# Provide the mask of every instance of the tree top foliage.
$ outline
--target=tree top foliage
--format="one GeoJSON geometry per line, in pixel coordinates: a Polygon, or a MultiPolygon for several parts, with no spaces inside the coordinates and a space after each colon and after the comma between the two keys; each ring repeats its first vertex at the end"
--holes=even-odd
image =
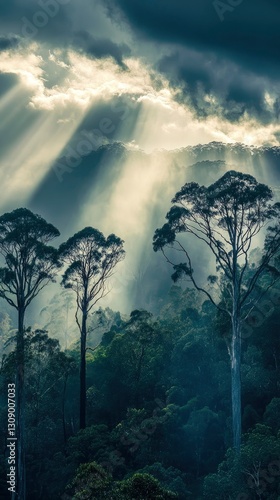
{"type": "MultiPolygon", "coordinates": [[[[210,295],[196,283],[186,236],[191,235],[205,244],[210,248],[216,259],[217,271],[222,273],[230,282],[235,284],[241,298],[240,305],[244,304],[253,290],[258,279],[263,272],[270,269],[270,263],[280,250],[280,224],[279,220],[280,208],[280,203],[272,203],[273,194],[269,187],[257,181],[253,176],[234,171],[229,171],[208,188],[193,182],[185,184],[175,196],[172,201],[173,205],[166,216],[167,221],[162,228],[156,230],[153,242],[154,251],[161,250],[169,263],[173,265],[174,271],[172,277],[174,281],[186,276],[197,289],[206,292],[211,301],[210,295]],[[249,256],[255,235],[260,234],[269,221],[273,222],[267,229],[264,250],[262,259],[254,274],[247,284],[244,291],[244,282],[248,278],[249,266],[249,256]],[[174,262],[174,251],[170,257],[167,253],[168,247],[178,251],[179,255],[184,257],[184,262],[174,262]],[[181,233],[185,233],[185,239],[178,238],[181,233]]],[[[211,276],[209,282],[214,284],[218,281],[215,276],[211,276]]],[[[278,279],[279,273],[274,273],[274,279],[278,279]]]]}
{"type": "Polygon", "coordinates": [[[61,267],[57,250],[47,243],[60,235],[59,231],[51,224],[47,223],[41,216],[34,214],[29,210],[25,208],[20,208],[8,213],[6,213],[0,217],[0,253],[4,258],[5,262],[5,266],[0,269],[0,297],[4,298],[10,305],[17,308],[20,303],[23,308],[27,307],[33,299],[49,281],[53,281],[57,270],[61,267]]]}
{"type": "Polygon", "coordinates": [[[45,221],[41,216],[36,214],[25,208],[20,208],[8,213],[3,214],[0,218],[0,240],[1,244],[8,243],[22,245],[27,243],[27,237],[29,242],[41,241],[42,243],[46,243],[51,240],[60,235],[59,231],[51,224],[45,221]]]}
{"type": "Polygon", "coordinates": [[[87,227],[72,236],[64,243],[59,247],[59,253],[64,260],[72,262],[85,259],[95,259],[100,260],[105,255],[118,252],[122,256],[124,255],[123,244],[124,242],[120,238],[113,234],[111,234],[106,238],[103,233],[96,229],[91,227],[87,227]]]}
{"type": "Polygon", "coordinates": [[[93,306],[106,292],[106,281],[113,275],[114,269],[117,263],[123,260],[125,253],[122,240],[114,234],[110,234],[107,238],[97,229],[91,227],[87,227],[77,233],[60,246],[59,250],[59,254],[61,258],[68,266],[63,276],[62,285],[66,288],[70,288],[76,291],[78,308],[90,311],[93,306]]]}
{"type": "Polygon", "coordinates": [[[210,237],[220,237],[222,246],[227,242],[231,244],[235,235],[230,231],[239,226],[239,238],[241,238],[241,232],[248,230],[248,236],[254,232],[254,225],[259,225],[276,215],[277,205],[272,206],[270,202],[273,196],[271,189],[267,186],[258,182],[253,176],[234,171],[229,171],[216,182],[208,187],[202,186],[194,182],[186,183],[175,196],[172,200],[173,206],[166,216],[168,223],[156,231],[154,239],[154,250],[158,251],[166,245],[175,242],[176,233],[185,232],[195,232],[195,227],[189,224],[203,224],[204,233],[210,237]],[[221,233],[212,234],[214,224],[229,233],[229,240],[221,233]]]}

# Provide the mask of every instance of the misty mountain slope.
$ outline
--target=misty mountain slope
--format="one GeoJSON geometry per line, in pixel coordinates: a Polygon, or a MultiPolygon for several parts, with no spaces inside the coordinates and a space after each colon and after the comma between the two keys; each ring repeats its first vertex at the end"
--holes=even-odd
{"type": "MultiPolygon", "coordinates": [[[[170,167],[170,173],[192,165],[199,170],[203,167],[195,164],[202,162],[225,162],[230,164],[232,168],[244,171],[253,170],[254,174],[270,184],[278,184],[280,180],[280,147],[256,148],[238,144],[227,144],[216,142],[207,144],[187,147],[171,151],[162,150],[147,154],[142,151],[136,151],[126,148],[125,144],[117,143],[102,146],[96,151],[92,151],[89,155],[81,157],[76,166],[74,160],[68,171],[63,172],[60,166],[68,166],[66,157],[59,158],[40,185],[30,201],[30,205],[41,210],[49,209],[50,213],[59,211],[58,217],[63,218],[62,209],[69,214],[68,210],[73,213],[78,210],[80,200],[98,183],[99,193],[110,189],[118,177],[121,166],[124,162],[129,162],[132,169],[134,163],[139,160],[148,164],[167,162],[170,167]],[[60,172],[62,177],[58,178],[56,172],[60,172]],[[104,186],[104,176],[106,181],[104,186]]],[[[217,169],[212,163],[204,164],[204,174],[213,167],[217,169]]],[[[196,180],[192,171],[193,180],[200,182],[199,173],[196,180]]],[[[222,164],[218,163],[221,167],[219,173],[223,173],[222,164]]],[[[212,174],[208,174],[211,179],[212,174]]]]}
{"type": "MultiPolygon", "coordinates": [[[[153,308],[159,296],[165,294],[171,283],[170,278],[171,270],[159,254],[154,254],[152,247],[152,239],[155,229],[163,224],[172,198],[184,183],[193,181],[206,185],[213,183],[228,170],[233,169],[252,174],[260,181],[271,185],[278,191],[280,176],[279,166],[280,148],[255,148],[239,144],[213,143],[170,151],[160,150],[147,154],[140,150],[133,150],[120,143],[103,146],[80,159],[76,167],[64,173],[60,183],[54,167],[48,174],[30,201],[30,208],[53,222],[61,230],[63,240],[70,234],[86,225],[90,225],[98,228],[105,233],[114,232],[124,239],[127,253],[125,261],[116,274],[114,284],[116,292],[109,299],[109,305],[127,310],[137,304],[143,307],[153,308]]],[[[196,250],[193,265],[201,270],[203,280],[207,273],[209,264],[206,252],[196,250]]],[[[66,165],[67,159],[62,157],[58,163],[66,165]]]]}

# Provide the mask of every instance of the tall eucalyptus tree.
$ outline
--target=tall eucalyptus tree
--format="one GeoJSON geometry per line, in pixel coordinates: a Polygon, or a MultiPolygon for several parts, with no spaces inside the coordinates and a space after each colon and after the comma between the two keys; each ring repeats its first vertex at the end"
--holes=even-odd
{"type": "Polygon", "coordinates": [[[217,308],[230,317],[231,323],[231,338],[229,349],[231,365],[233,437],[234,447],[239,451],[241,440],[241,338],[242,323],[266,290],[280,278],[273,262],[280,249],[280,225],[279,220],[280,204],[272,204],[272,190],[267,186],[260,183],[252,176],[234,171],[229,171],[215,183],[207,187],[192,182],[185,184],[172,200],[173,206],[166,216],[167,222],[162,228],[156,230],[154,238],[154,251],[161,250],[170,264],[174,267],[173,281],[186,277],[196,289],[204,293],[217,308]],[[215,256],[217,275],[209,276],[208,280],[212,285],[224,283],[223,287],[218,287],[216,293],[206,287],[199,285],[192,264],[188,241],[190,237],[207,246],[215,256]],[[273,224],[267,228],[263,254],[260,262],[250,269],[249,254],[256,236],[260,235],[270,220],[273,224]],[[257,285],[262,275],[269,270],[271,271],[269,280],[259,293],[257,285]],[[175,257],[176,249],[183,262],[177,262],[175,257]],[[226,289],[227,300],[222,299],[226,289]]]}
{"type": "Polygon", "coordinates": [[[41,217],[24,208],[20,208],[0,216],[0,253],[3,258],[4,267],[0,268],[0,297],[7,301],[9,305],[17,309],[18,323],[16,342],[16,427],[17,449],[17,475],[16,479],[18,500],[26,499],[25,482],[24,415],[24,336],[25,330],[24,323],[26,310],[33,300],[48,283],[53,281],[58,270],[61,266],[57,250],[47,243],[59,236],[59,232],[53,225],[48,223],[41,217]]]}
{"type": "Polygon", "coordinates": [[[115,267],[124,257],[123,241],[112,233],[106,239],[101,232],[91,227],[86,227],[72,237],[60,247],[60,255],[62,259],[68,266],[63,276],[62,285],[66,288],[70,288],[76,293],[76,321],[80,331],[80,429],[85,428],[86,424],[86,364],[87,324],[88,316],[93,307],[104,295],[108,293],[108,280],[113,275],[115,267]]]}

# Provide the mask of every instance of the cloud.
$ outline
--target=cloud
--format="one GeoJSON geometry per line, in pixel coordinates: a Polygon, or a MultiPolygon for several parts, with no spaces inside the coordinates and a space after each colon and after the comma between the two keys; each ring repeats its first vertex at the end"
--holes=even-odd
{"type": "Polygon", "coordinates": [[[40,41],[49,40],[47,41],[62,39],[65,34],[71,32],[71,24],[72,0],[67,3],[54,0],[37,0],[35,3],[34,0],[11,0],[1,6],[0,30],[5,33],[8,30],[18,36],[27,41],[40,41]]]}
{"type": "Polygon", "coordinates": [[[202,53],[194,50],[181,48],[162,58],[158,64],[158,70],[167,77],[179,103],[189,105],[200,119],[204,119],[209,116],[218,116],[231,122],[237,122],[246,117],[254,118],[263,124],[268,124],[278,119],[279,89],[266,77],[257,75],[247,70],[242,71],[238,65],[229,60],[219,58],[216,54],[207,52],[202,53]]]}
{"type": "Polygon", "coordinates": [[[130,48],[125,44],[118,44],[107,38],[96,38],[92,36],[87,32],[81,31],[74,35],[73,44],[76,50],[81,50],[90,57],[93,58],[99,59],[111,57],[121,68],[126,69],[128,68],[124,62],[124,57],[128,57],[131,53],[130,48]]]}
{"type": "Polygon", "coordinates": [[[31,50],[22,50],[15,53],[11,51],[6,51],[0,61],[0,72],[7,73],[13,73],[19,76],[23,84],[35,90],[29,103],[36,109],[45,109],[49,110],[74,106],[87,108],[100,98],[108,99],[113,96],[128,95],[135,99],[148,95],[156,97],[160,95],[165,82],[161,78],[161,86],[159,82],[159,78],[154,76],[155,72],[141,61],[134,58],[126,58],[126,71],[116,63],[115,59],[93,59],[84,54],[79,53],[73,50],[68,50],[66,55],[62,50],[48,51],[39,45],[34,43],[31,50]]]}
{"type": "Polygon", "coordinates": [[[13,49],[17,47],[18,46],[20,42],[20,38],[17,36],[12,34],[10,35],[4,36],[0,36],[0,52],[5,51],[9,49],[13,49]]]}
{"type": "Polygon", "coordinates": [[[194,2],[183,2],[179,0],[155,0],[151,2],[147,0],[104,0],[110,8],[109,15],[115,16],[117,11],[121,12],[126,19],[137,33],[144,38],[149,38],[160,43],[170,43],[202,50],[214,50],[221,54],[231,55],[231,59],[246,62],[246,66],[250,65],[262,72],[258,60],[265,59],[265,69],[271,61],[278,61],[278,35],[279,3],[274,0],[257,0],[253,3],[244,0],[226,15],[224,22],[220,21],[212,1],[198,0],[194,2]]]}
{"type": "Polygon", "coordinates": [[[134,35],[135,43],[145,45],[146,57],[149,57],[147,42],[157,45],[158,60],[153,63],[169,80],[172,88],[177,90],[178,102],[185,103],[193,109],[198,117],[203,118],[216,114],[231,122],[235,122],[247,116],[255,118],[264,124],[277,120],[279,115],[279,93],[280,73],[278,49],[278,40],[279,34],[278,22],[280,11],[279,2],[258,0],[253,3],[244,0],[236,3],[236,7],[231,7],[224,13],[224,23],[220,19],[212,1],[199,0],[192,2],[157,0],[150,2],[146,0],[104,0],[108,7],[108,15],[112,19],[117,18],[118,22],[127,23],[134,35]],[[265,90],[269,95],[270,105],[265,95],[265,90]]]}
{"type": "Polygon", "coordinates": [[[15,34],[14,38],[21,38],[24,43],[34,42],[46,46],[50,49],[70,49],[83,52],[91,57],[100,59],[111,57],[121,66],[125,67],[123,59],[131,53],[126,41],[127,37],[124,31],[115,28],[106,16],[101,2],[91,2],[91,0],[83,0],[79,2],[72,0],[40,0],[34,3],[34,0],[27,0],[23,2],[19,0],[12,0],[1,7],[0,32],[4,33],[7,29],[15,34]]]}
{"type": "MultiPolygon", "coordinates": [[[[278,121],[280,96],[279,92],[280,72],[278,61],[278,2],[268,0],[264,6],[263,0],[255,0],[253,7],[250,2],[244,0],[224,13],[224,23],[220,19],[212,1],[198,0],[194,2],[159,0],[152,2],[145,0],[98,0],[94,5],[88,0],[84,0],[78,4],[74,0],[61,4],[56,0],[57,8],[56,15],[49,16],[48,22],[41,28],[35,28],[35,35],[29,39],[22,37],[22,45],[33,42],[40,46],[45,65],[44,86],[51,89],[57,86],[61,89],[60,96],[55,91],[46,92],[34,101],[34,105],[48,101],[48,107],[59,101],[66,103],[70,97],[63,87],[69,65],[68,52],[81,55],[83,60],[102,61],[114,63],[121,70],[131,72],[131,67],[126,60],[138,59],[142,64],[155,70],[149,70],[154,90],[158,82],[161,87],[163,77],[169,81],[170,89],[179,103],[191,109],[200,120],[214,115],[233,123],[248,118],[257,120],[263,125],[278,121]],[[60,50],[60,55],[51,61],[47,53],[49,49],[53,54],[60,50]]],[[[22,35],[24,22],[34,23],[47,0],[42,0],[38,3],[28,0],[24,4],[19,0],[13,0],[1,7],[2,18],[9,30],[22,35]]],[[[6,34],[0,40],[0,51],[16,48],[19,42],[19,36],[6,34]]],[[[81,88],[71,90],[70,100],[88,103],[88,98],[80,97],[81,88]]],[[[114,81],[113,88],[117,89],[114,81]]]]}

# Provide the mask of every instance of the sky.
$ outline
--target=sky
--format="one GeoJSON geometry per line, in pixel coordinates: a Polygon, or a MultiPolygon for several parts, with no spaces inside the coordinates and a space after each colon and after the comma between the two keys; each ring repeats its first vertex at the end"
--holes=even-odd
{"type": "Polygon", "coordinates": [[[0,149],[1,211],[23,206],[38,207],[43,215],[52,213],[53,222],[63,220],[62,238],[86,224],[98,227],[105,232],[116,232],[128,242],[128,254],[134,247],[134,259],[130,259],[129,268],[144,255],[141,246],[149,212],[148,207],[152,197],[159,197],[163,182],[168,182],[167,161],[151,165],[145,170],[142,159],[135,160],[133,170],[125,154],[113,162],[104,152],[96,162],[90,184],[86,176],[82,192],[75,191],[75,185],[84,174],[80,166],[96,152],[120,141],[135,159],[138,151],[148,156],[163,149],[167,151],[216,141],[231,144],[239,143],[256,147],[278,147],[280,138],[279,0],[198,0],[194,2],[178,0],[11,0],[0,3],[0,149]],[[53,206],[53,190],[62,201],[59,210],[64,212],[64,219],[47,209],[53,206]],[[73,203],[79,216],[67,220],[66,206],[73,203]],[[74,168],[77,175],[69,192],[64,179],[71,177],[74,168]],[[55,181],[55,188],[46,188],[50,174],[55,181]],[[42,194],[45,201],[40,204],[38,200],[42,194]]]}

